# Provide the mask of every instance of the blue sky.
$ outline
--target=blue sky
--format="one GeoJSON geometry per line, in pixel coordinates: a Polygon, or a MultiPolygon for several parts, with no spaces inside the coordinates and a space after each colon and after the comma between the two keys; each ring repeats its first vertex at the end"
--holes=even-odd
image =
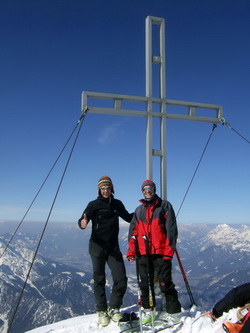
{"type": "MultiPolygon", "coordinates": [[[[243,136],[250,140],[250,64],[250,45],[249,41],[250,25],[250,2],[246,0],[194,1],[147,0],[105,1],[100,0],[82,1],[29,0],[25,1],[10,0],[1,3],[0,18],[0,41],[1,45],[0,68],[0,112],[1,116],[0,129],[1,172],[0,177],[0,221],[20,221],[80,117],[82,91],[91,91],[141,96],[145,96],[145,20],[148,15],[164,18],[166,26],[166,52],[167,98],[171,99],[223,105],[225,120],[243,136]]],[[[141,197],[140,186],[146,177],[145,158],[145,119],[133,117],[86,114],[78,140],[50,219],[54,221],[76,222],[88,202],[97,197],[97,181],[104,174],[110,175],[114,183],[116,197],[122,200],[129,211],[134,211],[141,197]]],[[[213,135],[187,197],[178,216],[178,223],[249,223],[250,209],[249,144],[226,126],[218,125],[213,135]]],[[[167,120],[167,180],[168,198],[177,213],[212,129],[212,124],[207,123],[167,120]]],[[[33,206],[26,219],[30,221],[45,221],[55,195],[69,152],[70,146],[63,155],[33,206]]],[[[159,163],[156,159],[154,163],[154,180],[159,188],[159,163]]]]}

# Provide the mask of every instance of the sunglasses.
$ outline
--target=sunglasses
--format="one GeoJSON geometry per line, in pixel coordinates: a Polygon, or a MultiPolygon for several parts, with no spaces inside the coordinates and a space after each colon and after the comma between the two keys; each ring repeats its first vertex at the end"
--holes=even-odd
{"type": "Polygon", "coordinates": [[[154,188],[150,186],[151,187],[144,188],[143,187],[142,192],[153,192],[154,190],[154,188]]]}
{"type": "Polygon", "coordinates": [[[100,188],[102,191],[107,190],[107,191],[111,190],[111,187],[109,186],[105,187],[100,187],[100,188]]]}

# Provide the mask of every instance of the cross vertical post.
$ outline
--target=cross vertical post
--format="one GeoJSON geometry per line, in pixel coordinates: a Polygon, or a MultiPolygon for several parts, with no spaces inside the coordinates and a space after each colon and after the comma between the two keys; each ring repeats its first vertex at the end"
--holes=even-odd
{"type": "MultiPolygon", "coordinates": [[[[150,16],[146,17],[146,89],[146,96],[150,101],[153,96],[153,64],[158,65],[160,81],[159,94],[161,100],[166,99],[166,88],[165,43],[165,23],[164,19],[150,16]],[[159,29],[159,46],[158,44],[159,55],[153,55],[153,24],[157,25],[159,29]]],[[[147,118],[146,137],[146,177],[149,179],[153,179],[153,156],[160,156],[160,192],[162,198],[167,198],[167,178],[166,165],[167,167],[166,158],[166,119],[163,117],[160,118],[160,150],[153,149],[152,143],[153,135],[153,118],[150,114],[147,118]]],[[[160,106],[160,112],[165,115],[166,112],[166,104],[162,103],[160,106]]],[[[149,101],[147,111],[149,112],[153,112],[153,105],[149,101]]]]}

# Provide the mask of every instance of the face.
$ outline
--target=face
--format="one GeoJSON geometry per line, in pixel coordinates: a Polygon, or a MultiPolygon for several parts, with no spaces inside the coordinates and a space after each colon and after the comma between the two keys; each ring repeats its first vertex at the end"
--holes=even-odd
{"type": "Polygon", "coordinates": [[[143,192],[145,199],[150,199],[154,196],[155,192],[154,194],[154,188],[151,186],[144,186],[143,188],[143,192]]]}
{"type": "Polygon", "coordinates": [[[101,195],[105,198],[109,198],[111,195],[111,187],[109,186],[102,186],[101,188],[100,186],[101,195]]]}

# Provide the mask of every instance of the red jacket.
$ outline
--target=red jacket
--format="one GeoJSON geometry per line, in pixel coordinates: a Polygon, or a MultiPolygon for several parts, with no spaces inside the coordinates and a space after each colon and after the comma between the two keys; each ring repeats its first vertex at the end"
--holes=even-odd
{"type": "Polygon", "coordinates": [[[149,244],[149,255],[161,255],[167,259],[172,259],[176,245],[178,234],[177,224],[174,211],[171,204],[167,201],[162,199],[155,194],[155,200],[150,203],[143,199],[139,201],[143,204],[136,208],[136,209],[130,225],[128,243],[129,241],[129,248],[127,254],[128,259],[136,256],[135,245],[134,240],[131,236],[137,236],[139,255],[146,255],[146,250],[145,243],[143,236],[147,237],[149,244]]]}

